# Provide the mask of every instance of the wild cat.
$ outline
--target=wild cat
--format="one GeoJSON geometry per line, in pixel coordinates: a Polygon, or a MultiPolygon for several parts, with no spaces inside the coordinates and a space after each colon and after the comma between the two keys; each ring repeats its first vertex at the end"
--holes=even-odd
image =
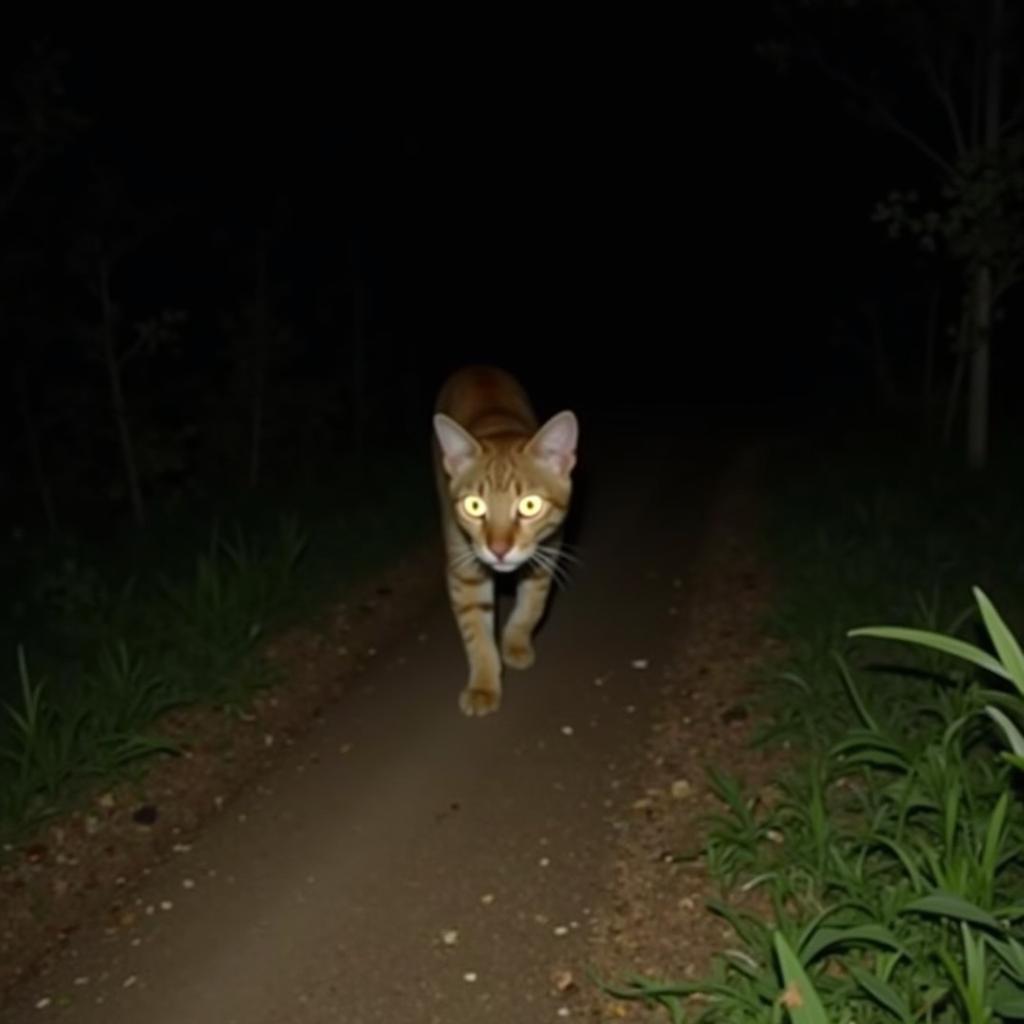
{"type": "Polygon", "coordinates": [[[534,663],[532,635],[545,609],[561,551],[560,530],[569,508],[578,437],[578,420],[572,411],[562,411],[539,427],[528,397],[518,381],[506,371],[490,367],[467,367],[453,374],[442,387],[436,403],[434,421],[434,456],[447,558],[447,586],[455,618],[461,632],[469,667],[469,679],[458,700],[465,715],[483,715],[497,711],[500,703],[502,664],[522,670],[534,663]],[[495,639],[494,573],[510,573],[520,570],[515,605],[501,636],[500,655],[495,639]]]}

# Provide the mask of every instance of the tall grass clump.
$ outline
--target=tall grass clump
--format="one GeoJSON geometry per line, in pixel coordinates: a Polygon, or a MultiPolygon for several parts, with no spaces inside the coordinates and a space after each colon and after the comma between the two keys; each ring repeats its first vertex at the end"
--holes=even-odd
{"type": "Polygon", "coordinates": [[[0,547],[0,598],[8,610],[0,620],[0,843],[10,843],[73,801],[86,788],[142,768],[153,754],[174,754],[173,745],[159,734],[159,718],[171,709],[203,705],[238,711],[273,680],[258,648],[269,633],[316,618],[323,609],[419,543],[436,520],[430,464],[419,451],[387,452],[363,466],[336,465],[330,475],[283,484],[276,492],[221,497],[209,504],[157,507],[147,531],[108,530],[99,537],[62,538],[49,545],[28,544],[0,547]],[[302,508],[302,526],[285,508],[302,508]]]}
{"type": "Polygon", "coordinates": [[[174,746],[153,731],[160,716],[173,708],[199,704],[238,707],[269,680],[264,665],[256,656],[256,644],[290,598],[307,540],[293,521],[284,521],[275,537],[260,545],[237,530],[228,538],[215,531],[189,574],[162,575],[147,588],[129,584],[114,592],[98,585],[76,595],[73,620],[60,624],[79,644],[79,659],[50,662],[57,670],[52,678],[35,678],[23,646],[16,651],[17,687],[3,706],[0,722],[0,837],[9,841],[60,809],[90,784],[115,776],[155,753],[174,753],[174,746]]]}
{"type": "Polygon", "coordinates": [[[793,755],[768,802],[719,771],[710,776],[723,810],[708,821],[705,861],[724,893],[712,907],[735,932],[733,947],[719,952],[710,976],[684,983],[635,977],[606,991],[663,1010],[667,1020],[754,1024],[792,1020],[795,1024],[983,1024],[1024,1019],[1024,814],[1020,786],[1024,755],[1024,657],[1015,631],[1012,600],[990,600],[993,589],[1012,598],[1024,558],[1016,499],[973,492],[956,478],[899,468],[888,481],[884,464],[859,477],[846,463],[790,488],[778,503],[773,553],[783,580],[772,626],[787,643],[787,661],[770,668],[779,685],[768,688],[775,718],[764,736],[788,739],[793,755]],[[728,897],[739,888],[760,890],[771,912],[762,917],[736,909],[728,897]],[[972,575],[985,582],[963,608],[950,604],[951,593],[963,594],[972,575]],[[863,626],[888,619],[894,626],[863,626]]]}

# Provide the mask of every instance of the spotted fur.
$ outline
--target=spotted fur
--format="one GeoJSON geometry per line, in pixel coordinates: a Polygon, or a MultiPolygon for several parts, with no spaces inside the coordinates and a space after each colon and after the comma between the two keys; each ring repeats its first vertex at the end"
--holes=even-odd
{"type": "Polygon", "coordinates": [[[450,377],[439,393],[434,416],[434,457],[447,558],[447,584],[453,612],[464,642],[470,676],[458,702],[466,715],[483,715],[497,710],[500,705],[502,664],[524,670],[534,662],[532,635],[545,610],[552,582],[559,570],[561,528],[570,504],[578,431],[577,419],[571,411],[560,412],[540,427],[522,386],[508,373],[491,367],[468,367],[450,377]],[[518,572],[517,602],[502,633],[500,651],[495,639],[494,573],[518,572]]]}

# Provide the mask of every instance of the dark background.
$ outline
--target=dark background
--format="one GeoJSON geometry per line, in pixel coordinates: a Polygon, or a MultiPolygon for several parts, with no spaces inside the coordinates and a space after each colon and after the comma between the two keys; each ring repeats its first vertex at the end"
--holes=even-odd
{"type": "MultiPolygon", "coordinates": [[[[48,37],[69,56],[62,73],[68,100],[90,123],[39,171],[8,224],[8,238],[30,238],[44,250],[34,273],[52,320],[42,332],[8,330],[8,343],[27,356],[44,452],[63,508],[102,508],[107,523],[126,512],[103,368],[76,338],[76,324],[96,319],[96,301],[67,269],[67,254],[95,209],[89,192],[96,167],[120,182],[119,209],[166,212],[166,219],[114,272],[114,291],[125,325],[174,307],[189,316],[176,344],[125,369],[126,401],[142,446],[172,448],[171,469],[144,473],[147,501],[242,480],[244,432],[232,419],[231,359],[220,320],[252,289],[255,247],[264,239],[275,316],[290,332],[269,379],[265,487],[303,467],[308,476],[331,471],[356,444],[349,416],[356,308],[366,364],[365,455],[428,439],[430,402],[445,373],[466,361],[497,362],[522,375],[544,413],[572,405],[586,421],[623,406],[661,404],[697,416],[712,406],[743,409],[754,430],[761,415],[813,432],[824,417],[873,417],[877,402],[868,361],[856,351],[865,301],[877,310],[904,389],[914,391],[924,337],[922,282],[942,281],[943,265],[888,242],[869,214],[888,188],[922,179],[922,161],[905,142],[848,115],[841,92],[809,73],[779,74],[755,49],[775,28],[769,6],[754,3],[694,8],[679,25],[416,25],[398,20],[387,35],[323,23],[215,26],[203,20],[49,26],[48,37]]],[[[2,446],[7,519],[24,527],[39,519],[14,395],[6,402],[2,446]]],[[[1010,406],[1017,345],[997,347],[997,405],[1010,406]]],[[[2,52],[9,72],[25,59],[38,32],[8,34],[2,52]]],[[[957,296],[950,291],[941,314],[955,320],[957,296]]]]}

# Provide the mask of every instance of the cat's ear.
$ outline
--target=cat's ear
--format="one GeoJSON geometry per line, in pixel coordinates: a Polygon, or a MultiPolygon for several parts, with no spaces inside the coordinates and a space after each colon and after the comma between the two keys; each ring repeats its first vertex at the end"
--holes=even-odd
{"type": "Polygon", "coordinates": [[[462,427],[455,421],[446,415],[438,413],[434,417],[434,427],[442,452],[444,466],[449,475],[455,476],[481,455],[482,450],[478,442],[462,427]]]}
{"type": "Polygon", "coordinates": [[[577,417],[570,411],[563,411],[552,417],[541,427],[530,441],[527,450],[532,456],[558,474],[568,477],[576,462],[576,451],[579,431],[577,417]]]}

